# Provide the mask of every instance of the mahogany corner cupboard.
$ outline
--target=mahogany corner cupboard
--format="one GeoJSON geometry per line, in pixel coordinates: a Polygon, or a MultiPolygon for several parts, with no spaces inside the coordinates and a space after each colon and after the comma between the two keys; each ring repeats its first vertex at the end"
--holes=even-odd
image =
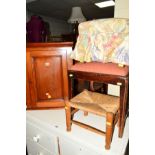
{"type": "Polygon", "coordinates": [[[27,43],[26,52],[26,99],[27,109],[38,109],[55,108],[64,107],[65,103],[65,100],[68,99],[68,80],[67,71],[72,62],[69,58],[69,56],[68,56],[72,50],[72,42],[62,42],[60,43],[27,43]]]}

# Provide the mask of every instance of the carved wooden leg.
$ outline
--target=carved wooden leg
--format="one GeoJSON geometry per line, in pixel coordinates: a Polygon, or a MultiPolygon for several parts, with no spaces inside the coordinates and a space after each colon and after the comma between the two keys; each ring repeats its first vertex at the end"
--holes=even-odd
{"type": "Polygon", "coordinates": [[[66,115],[66,121],[67,131],[71,131],[71,108],[67,103],[65,107],[66,115]]]}
{"type": "Polygon", "coordinates": [[[110,149],[110,147],[112,139],[114,122],[113,124],[114,120],[114,114],[109,112],[109,113],[106,114],[106,133],[105,142],[106,146],[105,144],[105,149],[110,149]]]}

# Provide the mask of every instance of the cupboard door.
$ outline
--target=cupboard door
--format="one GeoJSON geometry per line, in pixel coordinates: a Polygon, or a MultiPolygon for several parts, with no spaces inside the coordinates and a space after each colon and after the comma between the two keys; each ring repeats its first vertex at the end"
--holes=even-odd
{"type": "Polygon", "coordinates": [[[30,91],[31,95],[32,105],[31,103],[32,108],[35,107],[41,108],[42,107],[57,107],[64,106],[64,100],[68,98],[68,87],[67,68],[66,55],[67,51],[64,49],[54,48],[56,49],[40,48],[28,48],[27,57],[27,67],[29,71],[30,91]]]}
{"type": "Polygon", "coordinates": [[[63,85],[63,81],[62,76],[63,70],[62,72],[61,56],[48,56],[44,57],[38,57],[34,58],[34,62],[35,74],[36,83],[38,99],[39,100],[55,99],[60,98],[58,99],[63,99],[63,89],[62,91],[63,85]]]}

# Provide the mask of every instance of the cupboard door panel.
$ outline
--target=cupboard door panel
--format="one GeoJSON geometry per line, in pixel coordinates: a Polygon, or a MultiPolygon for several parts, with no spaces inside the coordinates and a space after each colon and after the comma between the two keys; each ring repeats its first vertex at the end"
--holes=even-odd
{"type": "Polygon", "coordinates": [[[63,97],[63,87],[62,70],[62,63],[61,56],[49,56],[45,57],[38,57],[34,58],[35,77],[36,81],[37,93],[37,98],[40,102],[40,100],[57,99],[62,99],[63,97]]]}

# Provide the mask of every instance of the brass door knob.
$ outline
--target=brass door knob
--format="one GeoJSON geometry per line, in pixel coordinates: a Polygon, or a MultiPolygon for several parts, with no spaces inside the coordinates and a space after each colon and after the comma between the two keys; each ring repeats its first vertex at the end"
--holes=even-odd
{"type": "Polygon", "coordinates": [[[46,62],[44,63],[45,67],[51,66],[50,65],[50,63],[48,62],[46,62]]]}
{"type": "Polygon", "coordinates": [[[50,93],[46,93],[45,95],[46,95],[48,99],[51,99],[51,97],[50,93]]]}

